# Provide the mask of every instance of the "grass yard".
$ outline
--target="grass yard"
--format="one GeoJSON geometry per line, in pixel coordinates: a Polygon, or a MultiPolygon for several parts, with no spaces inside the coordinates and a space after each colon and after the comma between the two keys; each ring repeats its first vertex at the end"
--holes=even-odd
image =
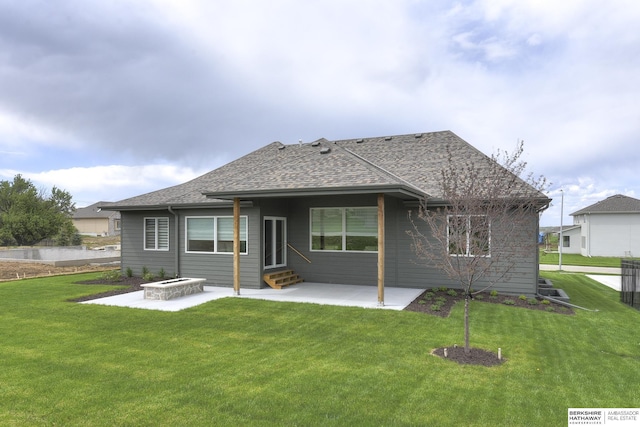
{"type": "MultiPolygon", "coordinates": [[[[563,253],[562,260],[563,265],[585,266],[604,267],[609,267],[620,268],[621,264],[621,258],[617,257],[585,257],[579,254],[569,254],[563,253]]],[[[559,265],[559,253],[545,253],[544,251],[540,251],[539,264],[559,265]]]]}
{"type": "Polygon", "coordinates": [[[496,351],[499,346],[508,362],[496,367],[464,366],[429,355],[432,348],[463,342],[463,306],[456,306],[448,319],[414,312],[336,307],[227,298],[175,313],[71,303],[67,299],[107,290],[108,286],[72,284],[76,280],[94,278],[95,274],[59,277],[0,283],[0,426],[80,425],[87,426],[234,425],[260,426],[281,425],[330,426],[495,425],[566,425],[568,407],[640,407],[640,329],[640,312],[619,303],[618,293],[577,274],[544,273],[571,296],[574,303],[601,311],[579,311],[572,316],[478,302],[471,303],[471,345],[496,351]]]}

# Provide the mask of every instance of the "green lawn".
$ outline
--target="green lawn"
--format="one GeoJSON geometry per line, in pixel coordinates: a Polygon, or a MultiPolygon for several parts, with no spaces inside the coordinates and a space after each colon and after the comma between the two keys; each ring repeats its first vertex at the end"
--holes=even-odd
{"type": "MultiPolygon", "coordinates": [[[[611,267],[620,268],[621,262],[621,258],[617,257],[587,257],[577,254],[567,254],[563,253],[562,260],[563,265],[585,266],[606,267],[611,267]]],[[[540,251],[540,264],[559,265],[559,253],[545,253],[544,251],[540,251]]]]}
{"type": "Polygon", "coordinates": [[[566,425],[568,407],[640,407],[640,368],[640,312],[619,303],[617,293],[579,274],[545,273],[557,286],[566,290],[576,304],[599,310],[595,312],[580,311],[570,316],[473,301],[471,309],[471,345],[496,351],[499,346],[508,362],[498,367],[461,366],[429,355],[432,348],[463,342],[463,306],[456,306],[448,319],[416,313],[227,298],[175,313],[71,303],[64,300],[104,290],[105,286],[76,285],[70,282],[96,274],[0,283],[0,426],[51,425],[123,426],[166,425],[299,425],[310,426],[515,425],[519,426],[566,425]]]}

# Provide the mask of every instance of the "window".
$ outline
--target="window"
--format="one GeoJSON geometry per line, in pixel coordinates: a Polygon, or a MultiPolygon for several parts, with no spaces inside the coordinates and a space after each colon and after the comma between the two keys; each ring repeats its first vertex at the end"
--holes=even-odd
{"type": "Polygon", "coordinates": [[[376,252],[378,243],[377,207],[359,207],[357,208],[314,208],[310,209],[311,225],[311,250],[318,251],[353,251],[376,252]]]}
{"type": "MultiPolygon", "coordinates": [[[[186,217],[186,252],[221,253],[233,253],[233,217],[226,216],[222,217],[186,217]]],[[[240,253],[247,254],[247,216],[240,216],[240,253]]]]}
{"type": "Polygon", "coordinates": [[[483,215],[451,215],[447,217],[448,235],[448,249],[450,255],[463,256],[490,256],[490,224],[488,218],[483,215]]]}
{"type": "Polygon", "coordinates": [[[169,250],[169,219],[165,217],[159,217],[155,218],[144,218],[144,250],[169,250]]]}
{"type": "Polygon", "coordinates": [[[566,247],[570,247],[570,236],[563,236],[563,247],[568,248],[566,247]]]}
{"type": "Polygon", "coordinates": [[[114,230],[116,231],[120,231],[121,229],[121,220],[119,219],[115,219],[114,222],[114,230]]]}

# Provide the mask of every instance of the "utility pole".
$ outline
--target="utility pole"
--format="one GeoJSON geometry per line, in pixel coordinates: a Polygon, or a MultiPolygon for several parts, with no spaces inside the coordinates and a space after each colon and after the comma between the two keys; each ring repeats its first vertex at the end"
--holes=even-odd
{"type": "Polygon", "coordinates": [[[562,188],[561,191],[561,209],[560,228],[560,232],[558,245],[559,253],[559,269],[561,272],[562,268],[562,258],[563,236],[563,213],[564,197],[564,193],[562,188]]]}

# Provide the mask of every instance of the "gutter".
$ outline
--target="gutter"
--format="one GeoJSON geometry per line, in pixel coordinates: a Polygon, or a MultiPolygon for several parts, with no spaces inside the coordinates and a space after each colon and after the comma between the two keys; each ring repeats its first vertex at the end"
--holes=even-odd
{"type": "Polygon", "coordinates": [[[170,206],[168,206],[167,209],[170,213],[174,215],[175,223],[174,229],[175,251],[175,277],[177,278],[181,277],[180,270],[180,260],[179,239],[180,235],[179,230],[180,229],[179,222],[180,221],[179,214],[170,206]]]}

